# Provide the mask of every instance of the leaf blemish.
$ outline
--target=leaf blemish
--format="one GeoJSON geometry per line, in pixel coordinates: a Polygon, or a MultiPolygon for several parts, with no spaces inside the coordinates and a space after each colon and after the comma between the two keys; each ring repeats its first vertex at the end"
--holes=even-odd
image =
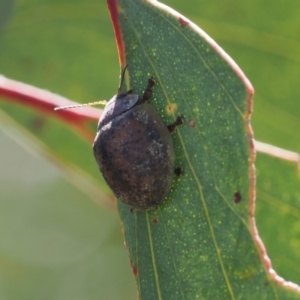
{"type": "Polygon", "coordinates": [[[138,274],[138,270],[137,266],[134,265],[131,259],[130,258],[130,262],[132,269],[134,277],[137,278],[138,274]]]}
{"type": "Polygon", "coordinates": [[[175,103],[171,103],[167,105],[166,109],[168,114],[171,115],[174,113],[177,108],[177,105],[175,103]]]}
{"type": "Polygon", "coordinates": [[[268,286],[269,284],[270,283],[266,280],[264,283],[265,286],[268,286]]]}
{"type": "Polygon", "coordinates": [[[189,23],[188,21],[181,17],[180,16],[179,21],[182,27],[186,27],[189,23]]]}
{"type": "Polygon", "coordinates": [[[189,122],[189,126],[193,128],[195,128],[196,124],[195,120],[191,119],[189,122]]]}
{"type": "Polygon", "coordinates": [[[176,167],[174,171],[175,175],[179,176],[178,177],[184,173],[184,170],[180,167],[177,168],[176,167]]]}
{"type": "Polygon", "coordinates": [[[242,199],[242,197],[239,191],[238,191],[234,193],[234,201],[236,204],[240,202],[242,199]]]}
{"type": "Polygon", "coordinates": [[[45,123],[45,119],[40,117],[36,117],[36,118],[32,120],[30,125],[34,128],[32,129],[42,129],[44,127],[45,123]]]}
{"type": "Polygon", "coordinates": [[[158,218],[156,217],[152,219],[153,224],[154,223],[158,223],[158,218]]]}

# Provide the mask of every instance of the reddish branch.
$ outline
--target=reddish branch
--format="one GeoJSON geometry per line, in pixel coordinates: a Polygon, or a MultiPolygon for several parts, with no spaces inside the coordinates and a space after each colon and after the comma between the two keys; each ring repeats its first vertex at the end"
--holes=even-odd
{"type": "Polygon", "coordinates": [[[101,114],[102,110],[90,107],[84,107],[76,109],[54,111],[55,107],[75,104],[77,103],[71,101],[66,98],[42,89],[31,86],[30,85],[0,76],[0,97],[6,99],[11,102],[17,103],[31,108],[44,114],[52,116],[59,119],[78,131],[82,136],[90,142],[93,141],[95,133],[91,131],[87,125],[89,121],[97,122],[101,114]]]}
{"type": "Polygon", "coordinates": [[[119,19],[119,9],[118,4],[116,0],[107,0],[107,3],[111,17],[115,34],[116,41],[118,50],[120,66],[121,64],[122,68],[124,68],[126,64],[125,62],[124,47],[122,35],[120,28],[119,19]]]}

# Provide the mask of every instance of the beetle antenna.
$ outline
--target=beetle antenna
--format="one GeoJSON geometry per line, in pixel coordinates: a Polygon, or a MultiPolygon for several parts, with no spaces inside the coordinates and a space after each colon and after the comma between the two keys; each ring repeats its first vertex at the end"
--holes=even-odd
{"type": "Polygon", "coordinates": [[[125,73],[126,70],[128,66],[128,63],[124,68],[121,75],[121,80],[120,85],[118,89],[118,94],[122,93],[121,92],[121,89],[123,84],[125,73]]]}
{"type": "Polygon", "coordinates": [[[106,105],[107,103],[107,101],[103,100],[101,101],[97,101],[88,103],[80,104],[71,105],[58,107],[54,108],[55,111],[67,109],[78,108],[78,107],[89,106],[102,105],[106,105]]]}

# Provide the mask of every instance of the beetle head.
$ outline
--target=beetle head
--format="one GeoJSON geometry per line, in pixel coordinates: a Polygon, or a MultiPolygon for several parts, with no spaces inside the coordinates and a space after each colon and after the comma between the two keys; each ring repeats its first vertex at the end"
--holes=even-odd
{"type": "Polygon", "coordinates": [[[129,110],[135,106],[139,104],[139,95],[137,94],[133,94],[126,92],[128,93],[122,94],[118,94],[112,97],[112,98],[107,104],[104,109],[103,113],[102,113],[99,121],[98,130],[109,122],[116,117],[129,110]]]}

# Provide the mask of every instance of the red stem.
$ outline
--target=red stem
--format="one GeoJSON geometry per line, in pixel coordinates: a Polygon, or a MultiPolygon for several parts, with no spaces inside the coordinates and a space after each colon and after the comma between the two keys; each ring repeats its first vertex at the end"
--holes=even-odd
{"type": "Polygon", "coordinates": [[[122,68],[124,68],[126,64],[125,61],[124,50],[124,46],[121,32],[120,28],[119,19],[118,13],[119,15],[119,9],[118,5],[117,0],[107,0],[107,3],[111,17],[115,34],[116,41],[118,50],[120,66],[121,64],[122,68]]]}
{"type": "Polygon", "coordinates": [[[14,102],[31,108],[35,110],[59,119],[74,128],[81,133],[82,136],[90,142],[93,141],[95,133],[90,130],[87,126],[87,121],[98,121],[101,114],[102,110],[90,107],[84,107],[77,109],[73,109],[57,111],[54,111],[54,107],[76,104],[76,103],[56,94],[50,92],[30,85],[0,76],[0,98],[1,96],[14,102]]]}

